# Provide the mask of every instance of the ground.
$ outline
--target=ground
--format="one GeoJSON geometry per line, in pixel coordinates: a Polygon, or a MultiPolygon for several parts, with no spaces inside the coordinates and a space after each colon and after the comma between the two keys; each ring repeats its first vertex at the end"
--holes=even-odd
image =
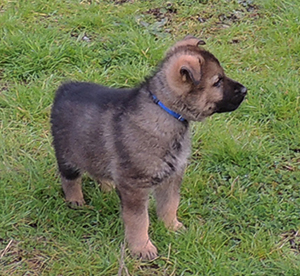
{"type": "Polygon", "coordinates": [[[296,0],[279,1],[275,0],[259,1],[244,0],[180,1],[84,1],[74,0],[66,1],[52,0],[13,1],[5,0],[0,3],[0,221],[0,275],[221,275],[280,275],[285,276],[300,275],[299,239],[300,187],[300,127],[299,80],[300,46],[299,29],[300,11],[296,0]],[[168,231],[156,217],[153,199],[150,205],[150,235],[158,248],[160,257],[152,262],[144,262],[131,258],[124,242],[124,230],[120,217],[119,200],[115,192],[102,193],[96,183],[86,175],[83,187],[87,205],[77,211],[65,204],[58,177],[50,131],[49,116],[55,90],[61,82],[68,80],[92,81],[115,87],[131,87],[136,85],[154,70],[167,48],[187,34],[195,35],[206,42],[205,48],[213,53],[220,61],[228,75],[244,84],[249,91],[246,101],[233,113],[216,115],[201,124],[193,124],[193,149],[182,187],[179,217],[186,227],[185,232],[175,233],[168,231]]]}

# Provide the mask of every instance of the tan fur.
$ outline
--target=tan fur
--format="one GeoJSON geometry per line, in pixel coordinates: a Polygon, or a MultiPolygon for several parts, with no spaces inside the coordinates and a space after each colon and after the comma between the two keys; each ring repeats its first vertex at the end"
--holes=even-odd
{"type": "Polygon", "coordinates": [[[98,183],[100,186],[101,191],[104,192],[108,192],[112,191],[115,187],[114,181],[113,183],[111,180],[103,180],[105,179],[98,181],[98,183]]]}
{"type": "Polygon", "coordinates": [[[195,81],[196,82],[200,82],[201,74],[201,63],[204,63],[202,56],[184,55],[176,55],[171,58],[169,62],[164,69],[166,73],[166,79],[168,84],[171,89],[179,95],[183,95],[187,93],[191,88],[191,84],[187,78],[187,74],[182,74],[182,71],[189,71],[195,81]]]}
{"type": "Polygon", "coordinates": [[[179,192],[181,182],[181,178],[179,175],[177,178],[171,179],[167,182],[162,185],[155,188],[154,190],[154,194],[156,202],[156,208],[158,217],[163,221],[166,227],[170,229],[175,231],[181,228],[184,228],[182,223],[178,221],[177,216],[177,211],[179,204],[180,197],[179,192]]]}
{"type": "Polygon", "coordinates": [[[85,202],[83,196],[81,185],[81,179],[79,178],[75,180],[68,180],[62,177],[62,187],[65,195],[66,201],[70,202],[75,206],[80,206],[84,205],[85,202]]]}
{"type": "Polygon", "coordinates": [[[143,192],[140,192],[145,195],[143,204],[138,206],[143,206],[143,208],[140,208],[138,212],[134,211],[132,207],[137,203],[136,198],[122,197],[123,206],[123,210],[122,214],[125,227],[125,237],[129,245],[132,255],[144,259],[154,259],[157,255],[157,250],[150,240],[148,233],[149,221],[148,214],[148,199],[147,194],[143,192]]]}

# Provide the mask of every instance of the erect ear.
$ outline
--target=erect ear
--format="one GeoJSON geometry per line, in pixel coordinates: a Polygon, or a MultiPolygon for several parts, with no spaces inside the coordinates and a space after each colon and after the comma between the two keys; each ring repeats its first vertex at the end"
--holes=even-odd
{"type": "Polygon", "coordinates": [[[185,56],[180,57],[178,62],[179,68],[178,68],[183,82],[190,83],[196,86],[200,83],[201,77],[201,66],[202,58],[200,57],[188,55],[183,55],[185,56]]]}
{"type": "Polygon", "coordinates": [[[196,42],[196,46],[203,45],[207,44],[206,43],[204,40],[200,39],[197,38],[191,35],[188,35],[184,37],[183,41],[194,41],[195,44],[196,42]]]}
{"type": "Polygon", "coordinates": [[[164,70],[169,87],[175,92],[180,95],[186,94],[191,91],[193,86],[197,86],[201,80],[201,65],[204,61],[203,57],[199,55],[190,55],[186,54],[184,55],[175,56],[171,57],[164,70]]]}
{"type": "Polygon", "coordinates": [[[202,40],[190,35],[187,35],[184,39],[177,42],[171,49],[173,49],[173,50],[178,47],[185,46],[195,46],[197,47],[201,45],[205,45],[206,44],[205,41],[202,40]]]}

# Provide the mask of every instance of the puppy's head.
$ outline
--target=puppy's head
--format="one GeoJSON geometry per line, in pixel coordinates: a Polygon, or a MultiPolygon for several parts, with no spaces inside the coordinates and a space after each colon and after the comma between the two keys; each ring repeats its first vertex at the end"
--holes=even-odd
{"type": "Polygon", "coordinates": [[[215,113],[227,112],[235,110],[242,102],[248,90],[242,84],[227,77],[218,60],[209,52],[199,47],[199,45],[204,45],[203,41],[193,37],[189,36],[183,40],[176,43],[168,52],[163,67],[168,85],[171,91],[175,94],[178,110],[186,119],[199,121],[215,113]]]}

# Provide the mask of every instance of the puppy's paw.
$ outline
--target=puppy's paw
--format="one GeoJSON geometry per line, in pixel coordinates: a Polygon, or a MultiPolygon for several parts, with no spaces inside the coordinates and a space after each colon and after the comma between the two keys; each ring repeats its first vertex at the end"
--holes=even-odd
{"type": "Polygon", "coordinates": [[[167,228],[173,231],[182,231],[186,230],[185,226],[180,222],[176,219],[171,223],[171,224],[167,226],[167,228]]]}
{"type": "Polygon", "coordinates": [[[114,182],[105,180],[99,180],[97,181],[100,186],[101,191],[107,193],[105,192],[109,192],[112,191],[115,187],[115,186],[114,182]]]}
{"type": "Polygon", "coordinates": [[[144,260],[152,260],[158,257],[157,250],[157,249],[152,243],[149,239],[146,244],[143,246],[132,246],[131,249],[131,253],[133,257],[144,260]]]}
{"type": "Polygon", "coordinates": [[[66,201],[70,204],[68,205],[72,208],[75,208],[83,206],[85,203],[84,199],[82,198],[69,198],[71,199],[67,198],[69,199],[66,198],[66,201]]]}

